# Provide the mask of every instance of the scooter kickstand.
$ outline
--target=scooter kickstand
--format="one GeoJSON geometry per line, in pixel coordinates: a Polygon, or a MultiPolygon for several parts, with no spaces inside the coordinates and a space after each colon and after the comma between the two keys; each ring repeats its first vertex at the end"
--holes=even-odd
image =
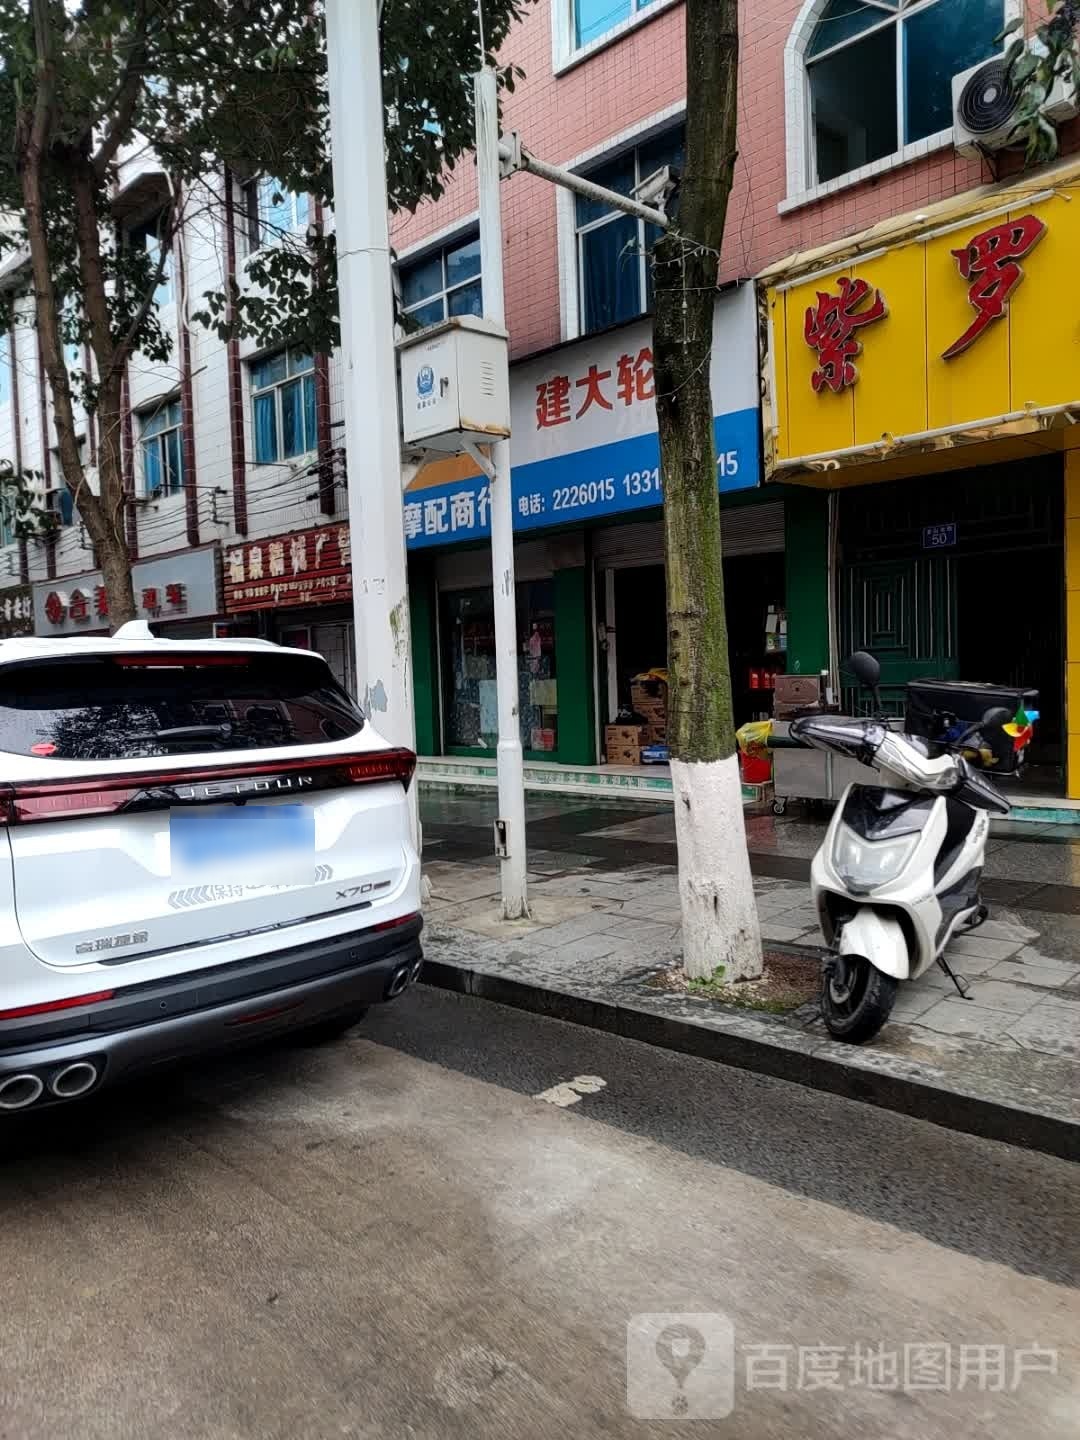
{"type": "Polygon", "coordinates": [[[973,997],[969,994],[970,986],[968,981],[954,972],[945,958],[943,954],[938,956],[937,962],[941,967],[946,975],[952,980],[961,998],[969,1000],[973,997]]]}

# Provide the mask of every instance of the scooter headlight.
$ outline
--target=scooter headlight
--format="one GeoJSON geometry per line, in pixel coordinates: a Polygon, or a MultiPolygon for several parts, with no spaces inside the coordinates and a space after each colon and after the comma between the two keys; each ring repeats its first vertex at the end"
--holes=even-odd
{"type": "Polygon", "coordinates": [[[867,893],[897,877],[902,871],[918,844],[921,835],[917,832],[896,837],[873,841],[858,835],[848,825],[841,825],[837,832],[832,855],[833,866],[842,882],[852,891],[867,893]]]}

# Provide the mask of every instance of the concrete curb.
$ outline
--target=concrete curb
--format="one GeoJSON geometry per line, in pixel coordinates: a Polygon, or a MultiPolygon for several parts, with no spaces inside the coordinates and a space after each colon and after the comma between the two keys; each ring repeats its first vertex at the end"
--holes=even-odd
{"type": "Polygon", "coordinates": [[[1024,1107],[999,1094],[962,1092],[939,1082],[933,1071],[912,1061],[885,1063],[879,1055],[809,1038],[755,1018],[714,1011],[700,1019],[668,1015],[644,1007],[546,988],[540,984],[430,957],[425,960],[422,981],[427,984],[700,1058],[733,1066],[921,1119],[945,1128],[1080,1162],[1080,1122],[1063,1115],[1024,1107]]]}

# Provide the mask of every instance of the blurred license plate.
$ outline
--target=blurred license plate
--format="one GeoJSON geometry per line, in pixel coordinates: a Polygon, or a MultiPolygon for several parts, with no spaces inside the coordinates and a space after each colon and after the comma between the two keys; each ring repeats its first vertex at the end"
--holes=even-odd
{"type": "Polygon", "coordinates": [[[314,880],[314,810],[301,804],[270,806],[246,804],[205,812],[173,811],[170,815],[170,848],[172,877],[207,884],[244,884],[248,885],[309,884],[314,880]]]}

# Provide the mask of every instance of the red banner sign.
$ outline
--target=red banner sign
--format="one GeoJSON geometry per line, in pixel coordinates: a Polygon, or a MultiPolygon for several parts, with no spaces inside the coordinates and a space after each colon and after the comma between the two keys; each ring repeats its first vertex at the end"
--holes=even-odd
{"type": "Polygon", "coordinates": [[[272,608],[293,607],[336,603],[350,600],[352,596],[350,534],[348,523],[343,523],[251,541],[226,549],[224,560],[224,609],[228,614],[272,608]]]}

